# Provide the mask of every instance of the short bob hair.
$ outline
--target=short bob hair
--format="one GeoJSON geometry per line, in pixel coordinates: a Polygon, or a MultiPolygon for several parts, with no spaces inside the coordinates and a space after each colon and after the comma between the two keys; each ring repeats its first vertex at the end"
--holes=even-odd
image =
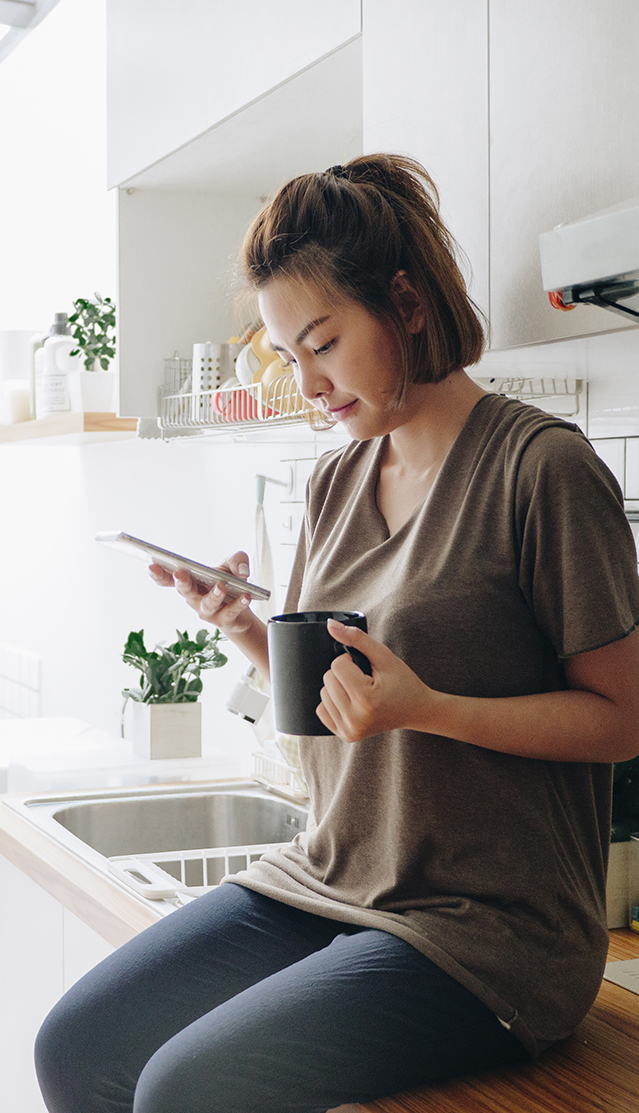
{"type": "Polygon", "coordinates": [[[396,401],[400,401],[410,383],[438,383],[454,371],[478,362],[484,348],[484,336],[478,310],[469,296],[455,256],[456,244],[440,218],[438,190],[423,167],[416,160],[392,154],[365,155],[321,173],[304,174],[289,181],[257,216],[246,234],[240,257],[240,268],[244,286],[254,295],[276,276],[292,277],[314,284],[330,295],[352,299],[380,318],[394,323],[403,353],[403,381],[396,401]],[[409,333],[391,293],[392,279],[402,270],[421,298],[425,319],[424,328],[414,336],[409,333]]]}

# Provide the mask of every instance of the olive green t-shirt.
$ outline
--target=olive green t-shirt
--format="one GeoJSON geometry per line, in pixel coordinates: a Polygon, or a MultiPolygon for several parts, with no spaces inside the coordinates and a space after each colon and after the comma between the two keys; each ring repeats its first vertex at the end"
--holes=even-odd
{"type": "MultiPolygon", "coordinates": [[[[611,771],[610,765],[530,759],[412,730],[394,730],[354,743],[327,736],[300,739],[300,755],[312,805],[307,830],[284,848],[269,852],[231,880],[303,909],[342,921],[382,929],[404,938],[483,1000],[532,1053],[569,1034],[587,1012],[599,989],[607,950],[605,879],[610,831],[611,771]]],[[[309,483],[306,512],[286,609],[353,609],[366,611],[370,635],[387,645],[434,690],[491,699],[565,689],[562,659],[624,638],[639,621],[637,557],[618,484],[578,428],[521,403],[491,394],[481,397],[448,454],[428,497],[392,537],[376,504],[375,494],[384,441],[353,442],[320,458],[309,483]]]]}

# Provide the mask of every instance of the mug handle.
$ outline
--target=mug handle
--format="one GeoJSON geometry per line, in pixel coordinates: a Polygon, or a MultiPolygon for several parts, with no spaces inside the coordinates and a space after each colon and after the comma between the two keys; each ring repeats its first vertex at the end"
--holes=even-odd
{"type": "Polygon", "coordinates": [[[335,655],[338,656],[343,653],[348,653],[353,661],[361,670],[365,675],[372,676],[372,670],[369,659],[359,650],[353,647],[346,646],[332,638],[335,655]]]}
{"type": "Polygon", "coordinates": [[[343,647],[354,662],[361,670],[365,675],[372,676],[372,670],[369,659],[360,651],[353,647],[343,647]]]}

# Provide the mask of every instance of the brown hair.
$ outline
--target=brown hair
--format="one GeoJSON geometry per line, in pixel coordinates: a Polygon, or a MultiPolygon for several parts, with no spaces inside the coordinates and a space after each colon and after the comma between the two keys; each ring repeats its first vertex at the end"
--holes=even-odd
{"type": "Polygon", "coordinates": [[[277,275],[297,277],[354,300],[379,317],[393,322],[403,350],[404,376],[400,399],[409,383],[439,382],[453,371],[477,363],[483,351],[484,337],[479,312],[469,296],[455,256],[457,245],[441,220],[437,189],[424,168],[416,160],[392,154],[363,155],[325,172],[303,175],[290,180],[258,215],[246,235],[239,260],[245,283],[254,294],[277,275]],[[417,335],[410,335],[391,292],[392,279],[403,270],[421,298],[426,321],[417,335]]]}

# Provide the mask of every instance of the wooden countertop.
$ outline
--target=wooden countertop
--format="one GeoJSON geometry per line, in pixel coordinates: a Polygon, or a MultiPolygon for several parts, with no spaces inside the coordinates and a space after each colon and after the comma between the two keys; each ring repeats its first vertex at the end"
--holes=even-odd
{"type": "MultiPolygon", "coordinates": [[[[358,1106],[353,1107],[353,1113],[596,1113],[634,1113],[639,1107],[639,995],[604,980],[592,1009],[573,1035],[547,1051],[537,1060],[496,1071],[485,1071],[473,1076],[455,1078],[358,1106]]],[[[639,959],[639,934],[626,929],[615,929],[610,932],[609,960],[639,959]]]]}

